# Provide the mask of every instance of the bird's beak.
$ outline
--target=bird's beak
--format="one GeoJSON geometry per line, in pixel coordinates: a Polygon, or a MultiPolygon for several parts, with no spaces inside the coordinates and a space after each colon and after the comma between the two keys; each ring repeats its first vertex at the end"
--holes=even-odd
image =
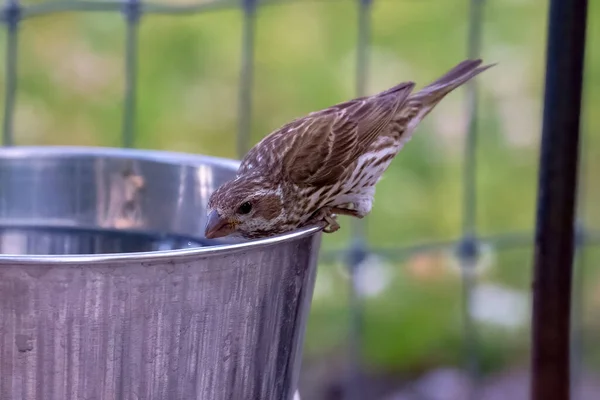
{"type": "Polygon", "coordinates": [[[226,236],[234,232],[235,230],[234,225],[229,221],[221,217],[215,209],[209,213],[205,230],[205,237],[208,239],[214,239],[226,236]]]}

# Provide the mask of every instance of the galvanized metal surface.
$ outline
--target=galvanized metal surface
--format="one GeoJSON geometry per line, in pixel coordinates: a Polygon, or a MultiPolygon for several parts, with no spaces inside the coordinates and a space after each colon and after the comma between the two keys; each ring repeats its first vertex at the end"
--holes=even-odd
{"type": "Polygon", "coordinates": [[[160,231],[191,238],[201,245],[206,195],[233,173],[236,164],[205,157],[182,156],[183,165],[173,164],[174,155],[167,153],[114,150],[12,148],[0,150],[0,187],[4,188],[0,209],[0,226],[39,228],[60,227],[62,233],[76,232],[77,227],[110,229],[111,233],[89,232],[98,235],[96,242],[72,242],[62,248],[56,235],[52,255],[21,255],[48,250],[43,241],[27,242],[30,230],[23,230],[10,241],[10,234],[3,234],[0,272],[0,399],[79,400],[84,399],[123,400],[260,399],[271,400],[291,399],[297,386],[305,324],[313,289],[320,238],[317,229],[308,229],[265,240],[158,252],[84,255],[77,250],[107,250],[103,237],[126,245],[132,238],[143,243],[146,236],[133,234],[119,235],[118,229],[142,232],[160,231]],[[135,177],[134,191],[123,187],[130,177],[135,177]]]}

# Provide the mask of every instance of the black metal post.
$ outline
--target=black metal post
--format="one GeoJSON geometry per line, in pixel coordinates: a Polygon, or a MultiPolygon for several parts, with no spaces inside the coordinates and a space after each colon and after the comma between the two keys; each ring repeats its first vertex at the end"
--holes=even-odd
{"type": "Polygon", "coordinates": [[[535,244],[535,275],[533,285],[532,371],[531,400],[568,400],[570,395],[570,354],[569,350],[571,293],[574,245],[574,214],[577,183],[580,114],[587,10],[587,0],[550,0],[544,111],[539,181],[537,220],[535,244]]]}

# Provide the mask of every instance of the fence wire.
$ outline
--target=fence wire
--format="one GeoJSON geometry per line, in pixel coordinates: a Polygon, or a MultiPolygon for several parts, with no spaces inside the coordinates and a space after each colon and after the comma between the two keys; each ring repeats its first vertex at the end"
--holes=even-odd
{"type": "MultiPolygon", "coordinates": [[[[242,45],[238,107],[237,153],[241,156],[249,149],[252,114],[252,95],[256,14],[259,7],[310,0],[219,0],[186,5],[172,5],[136,0],[112,1],[51,1],[25,6],[17,0],[6,0],[0,12],[0,22],[8,34],[5,58],[5,81],[2,133],[3,146],[12,146],[14,142],[13,132],[15,105],[17,92],[18,48],[19,29],[24,20],[65,12],[117,12],[122,14],[126,25],[126,40],[124,59],[125,81],[122,133],[122,147],[135,147],[135,136],[138,54],[138,31],[140,22],[145,15],[185,15],[203,13],[224,9],[239,8],[243,14],[242,45]]],[[[475,284],[474,273],[482,244],[490,245],[498,251],[531,247],[533,243],[533,232],[511,232],[490,236],[478,235],[476,216],[477,205],[476,186],[477,160],[477,80],[472,80],[466,86],[467,93],[466,112],[468,119],[468,132],[464,141],[465,155],[463,173],[462,230],[459,239],[388,248],[368,247],[366,240],[366,233],[363,221],[353,223],[353,237],[348,248],[326,252],[322,256],[323,261],[328,262],[344,259],[350,273],[350,293],[349,304],[351,315],[349,346],[350,365],[344,398],[351,400],[363,400],[361,377],[361,347],[363,318],[362,301],[357,289],[358,270],[368,254],[376,254],[399,261],[418,253],[453,248],[462,268],[463,319],[465,368],[473,382],[478,382],[479,370],[477,330],[470,311],[472,307],[471,301],[475,284]]],[[[371,10],[376,0],[348,0],[356,3],[358,9],[356,55],[356,96],[367,95],[371,10]]],[[[484,0],[469,0],[469,30],[466,38],[469,58],[479,58],[482,40],[484,0]]],[[[580,251],[583,246],[600,244],[600,232],[589,231],[582,220],[578,222],[576,232],[577,276],[581,275],[585,260],[580,251]]],[[[580,369],[581,340],[573,349],[574,370],[580,369]]],[[[576,307],[581,307],[581,282],[576,278],[574,291],[576,307]]],[[[470,399],[476,399],[476,383],[470,391],[470,399]]],[[[574,321],[575,334],[579,334],[580,321],[574,321]]],[[[575,310],[574,315],[580,319],[580,310],[575,310]]]]}

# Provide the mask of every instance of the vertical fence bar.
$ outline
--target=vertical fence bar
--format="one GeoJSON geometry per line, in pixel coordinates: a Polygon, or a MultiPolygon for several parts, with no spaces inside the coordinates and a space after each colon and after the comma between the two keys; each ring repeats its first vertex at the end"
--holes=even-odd
{"type": "MultiPolygon", "coordinates": [[[[348,400],[364,400],[361,368],[362,370],[362,343],[363,307],[358,288],[358,271],[367,255],[365,224],[363,220],[352,220],[352,239],[347,261],[350,279],[349,296],[350,318],[349,347],[349,371],[343,397],[348,400]]],[[[371,11],[373,0],[358,0],[358,8],[356,62],[356,97],[363,97],[366,93],[368,70],[368,55],[371,26],[371,11]]]]}
{"type": "Polygon", "coordinates": [[[14,114],[16,98],[17,82],[18,30],[21,17],[21,7],[17,0],[7,0],[3,12],[3,21],[7,26],[7,42],[5,72],[5,88],[4,117],[2,130],[3,146],[13,146],[14,114]]]}
{"type": "Polygon", "coordinates": [[[249,150],[250,144],[252,101],[252,91],[254,72],[254,54],[255,34],[256,14],[257,0],[242,0],[243,12],[242,48],[240,78],[240,82],[238,99],[238,125],[237,148],[237,154],[239,158],[243,157],[245,153],[249,150]]]}
{"type": "Polygon", "coordinates": [[[587,0],[550,0],[546,67],[545,100],[543,117],[535,246],[533,294],[532,345],[532,377],[531,390],[532,400],[567,400],[570,396],[570,317],[574,238],[574,214],[577,183],[579,133],[587,11],[587,0]]]}
{"type": "MultiPolygon", "coordinates": [[[[469,236],[474,236],[475,232],[477,208],[476,183],[476,174],[477,160],[476,156],[477,140],[477,123],[478,99],[477,80],[473,79],[466,83],[467,99],[468,129],[468,135],[465,144],[465,155],[463,189],[463,234],[469,236]]],[[[479,57],[481,52],[482,20],[484,0],[470,0],[468,42],[468,58],[473,59],[479,57]]]]}
{"type": "MultiPolygon", "coordinates": [[[[478,346],[478,334],[472,315],[473,290],[475,285],[477,260],[479,256],[479,245],[476,234],[476,219],[477,209],[476,180],[477,160],[476,156],[477,140],[477,111],[478,101],[477,80],[471,80],[466,84],[467,98],[468,131],[465,143],[465,158],[463,174],[463,186],[462,239],[458,245],[457,252],[461,267],[462,288],[464,344],[465,362],[467,372],[470,378],[471,385],[468,399],[476,399],[479,376],[479,364],[477,352],[478,346]]],[[[484,0],[470,0],[469,15],[468,46],[468,58],[473,59],[480,57],[483,17],[484,0]]]]}
{"type": "Polygon", "coordinates": [[[125,91],[123,115],[122,130],[122,146],[127,148],[134,147],[134,142],[137,87],[138,41],[139,22],[141,15],[141,6],[139,0],[125,0],[123,11],[125,16],[126,24],[125,63],[125,91]]]}
{"type": "MultiPolygon", "coordinates": [[[[582,321],[583,317],[582,313],[584,294],[584,284],[586,265],[586,256],[583,250],[587,240],[585,229],[582,225],[577,224],[575,234],[575,245],[572,298],[573,299],[570,323],[571,324],[570,351],[570,361],[571,365],[570,376],[570,395],[573,400],[579,399],[581,395],[580,386],[580,380],[582,372],[583,326],[582,321]]],[[[581,190],[578,194],[582,195],[581,190]]]]}
{"type": "Polygon", "coordinates": [[[371,32],[371,11],[373,0],[359,0],[358,21],[356,72],[356,82],[355,80],[356,95],[359,97],[365,96],[366,92],[368,72],[369,52],[369,47],[371,32]]]}
{"type": "MultiPolygon", "coordinates": [[[[570,391],[573,400],[582,399],[581,382],[583,371],[583,353],[585,345],[585,336],[584,332],[583,313],[585,293],[585,275],[587,271],[587,255],[584,248],[590,244],[590,235],[585,223],[586,195],[586,184],[589,171],[588,163],[590,147],[586,145],[586,128],[582,128],[581,141],[578,196],[576,210],[576,216],[575,247],[573,281],[572,291],[573,295],[571,322],[571,352],[570,391]]],[[[583,111],[581,120],[584,121],[586,115],[585,94],[582,100],[584,104],[582,105],[583,111]]]]}
{"type": "MultiPolygon", "coordinates": [[[[357,24],[358,28],[356,55],[356,67],[355,88],[357,97],[361,97],[366,95],[367,80],[368,76],[369,48],[371,29],[371,11],[373,0],[358,0],[358,20],[357,24]]],[[[355,239],[364,240],[366,233],[364,220],[352,219],[353,231],[353,235],[355,239]]]]}

